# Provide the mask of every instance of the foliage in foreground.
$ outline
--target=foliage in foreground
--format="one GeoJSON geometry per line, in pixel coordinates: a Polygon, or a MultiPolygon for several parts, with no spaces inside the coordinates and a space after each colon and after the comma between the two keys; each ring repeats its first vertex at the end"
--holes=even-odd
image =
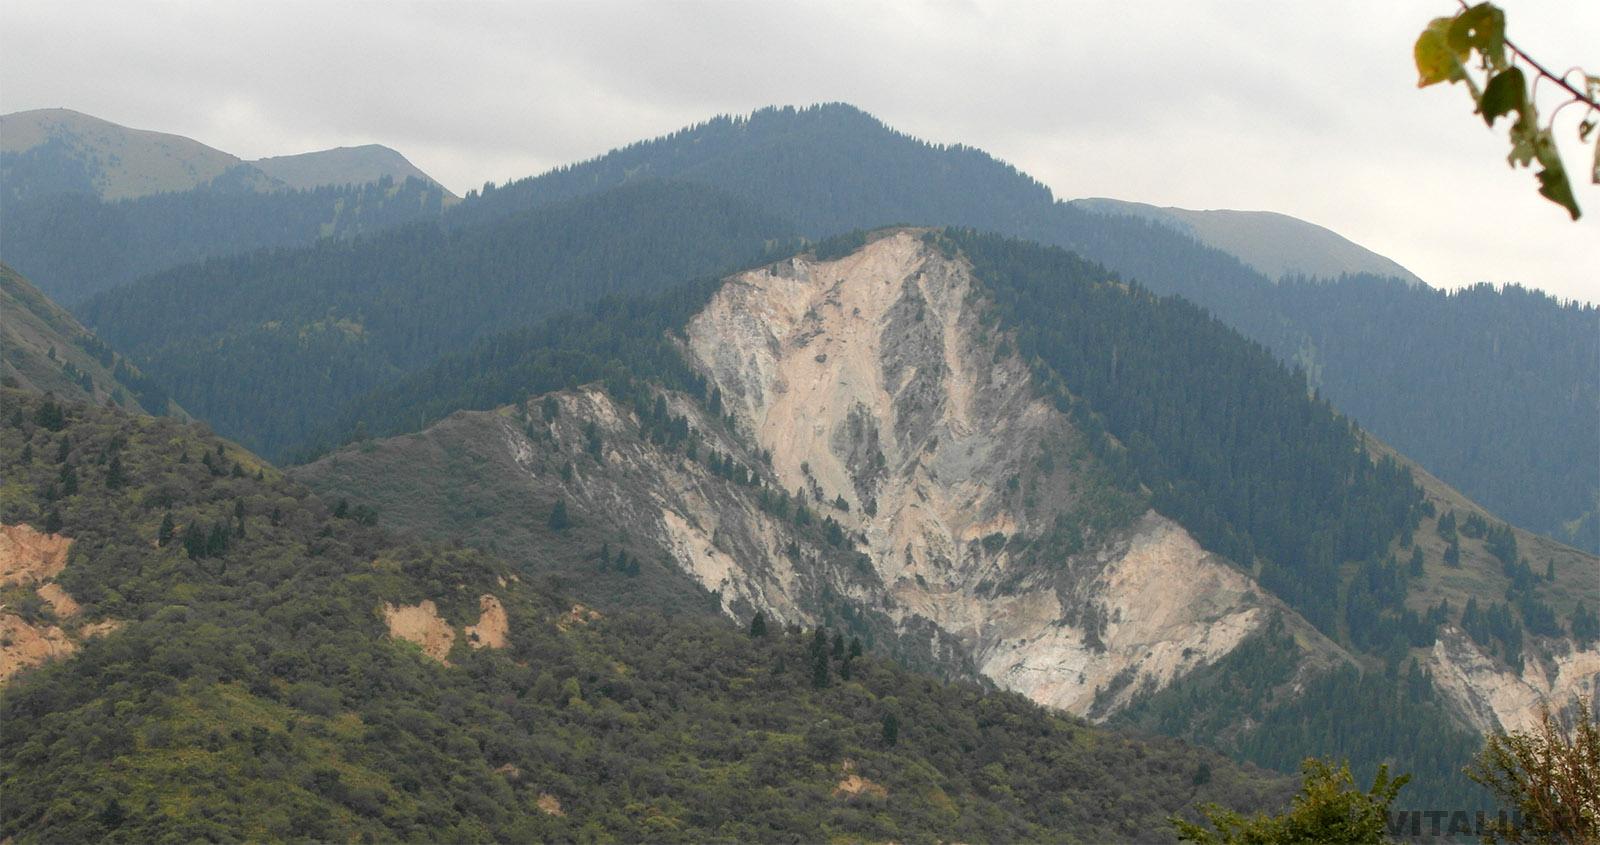
{"type": "Polygon", "coordinates": [[[1496,821],[1491,837],[1513,842],[1600,843],[1600,726],[1586,701],[1579,700],[1569,728],[1547,710],[1536,730],[1490,736],[1468,774],[1517,811],[1517,819],[1496,821]]]}
{"type": "Polygon", "coordinates": [[[1383,843],[1389,820],[1389,808],[1400,790],[1410,779],[1408,774],[1390,779],[1386,767],[1380,767],[1371,788],[1365,793],[1356,788],[1348,764],[1336,766],[1322,760],[1307,759],[1302,766],[1304,778],[1301,790],[1293,799],[1292,809],[1278,817],[1263,814],[1247,817],[1235,811],[1213,806],[1201,810],[1215,832],[1201,825],[1175,818],[1172,823],[1183,840],[1210,845],[1214,843],[1250,843],[1254,845],[1271,845],[1275,843],[1383,843]]]}

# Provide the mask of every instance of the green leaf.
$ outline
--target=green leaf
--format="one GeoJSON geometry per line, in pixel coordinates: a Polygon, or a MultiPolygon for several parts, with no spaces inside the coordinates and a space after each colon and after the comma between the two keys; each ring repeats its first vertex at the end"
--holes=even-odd
{"type": "Polygon", "coordinates": [[[1593,162],[1592,182],[1600,186],[1600,143],[1597,142],[1594,163],[1593,162]]]}
{"type": "Polygon", "coordinates": [[[1526,91],[1525,78],[1520,68],[1512,67],[1493,76],[1484,89],[1480,102],[1479,111],[1488,125],[1492,127],[1495,119],[1503,115],[1520,111],[1525,101],[1526,91]]]}
{"type": "Polygon", "coordinates": [[[1512,127],[1509,134],[1512,145],[1512,149],[1507,161],[1512,165],[1528,166],[1536,158],[1539,135],[1536,119],[1531,119],[1525,110],[1512,127]]]}
{"type": "Polygon", "coordinates": [[[1553,167],[1548,167],[1536,174],[1541,186],[1538,193],[1567,209],[1573,220],[1581,218],[1581,213],[1564,170],[1557,159],[1553,167]]]}
{"type": "Polygon", "coordinates": [[[1449,43],[1448,34],[1453,18],[1441,17],[1433,20],[1417,39],[1414,48],[1414,57],[1419,76],[1418,87],[1425,87],[1441,82],[1453,82],[1466,77],[1462,62],[1467,56],[1466,52],[1452,49],[1449,43]]]}
{"type": "Polygon", "coordinates": [[[1504,12],[1490,3],[1485,2],[1471,7],[1457,15],[1449,26],[1446,36],[1451,49],[1464,57],[1469,50],[1476,49],[1492,69],[1505,68],[1504,12]]]}

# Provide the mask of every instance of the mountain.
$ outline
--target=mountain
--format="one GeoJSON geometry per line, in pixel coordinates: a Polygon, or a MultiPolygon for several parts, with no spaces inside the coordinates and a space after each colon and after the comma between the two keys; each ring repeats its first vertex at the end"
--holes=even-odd
{"type": "Polygon", "coordinates": [[[441,186],[398,152],[382,145],[369,144],[355,147],[341,147],[301,154],[260,158],[249,163],[276,182],[290,189],[304,190],[326,185],[360,184],[375,183],[388,179],[398,184],[414,178],[443,192],[447,206],[460,199],[441,186]]]}
{"type": "Polygon", "coordinates": [[[1600,606],[1594,557],[1509,527],[1430,477],[1338,416],[1270,356],[1183,300],[1157,298],[1065,252],[961,231],[894,230],[827,241],[805,254],[643,301],[608,301],[534,329],[499,335],[352,404],[347,423],[369,433],[426,430],[352,444],[292,472],[317,491],[381,510],[403,534],[491,549],[526,567],[555,574],[596,607],[629,607],[646,600],[693,613],[697,585],[729,616],[837,624],[908,662],[956,677],[975,675],[1077,715],[1181,735],[1256,762],[1292,770],[1303,756],[1339,753],[1369,770],[1384,760],[1416,773],[1432,801],[1482,800],[1458,775],[1485,728],[1524,724],[1542,695],[1557,700],[1600,675],[1584,609],[1600,606]],[[1443,522],[1474,525],[1446,563],[1443,522]],[[1469,623],[1485,641],[1460,647],[1469,623]]]}
{"type": "Polygon", "coordinates": [[[12,269],[0,263],[0,376],[7,386],[52,394],[64,400],[115,404],[136,412],[185,416],[183,410],[171,402],[162,388],[78,323],[70,314],[56,305],[12,269]]]}
{"type": "Polygon", "coordinates": [[[0,116],[0,177],[8,204],[53,194],[89,194],[106,201],[133,199],[163,193],[181,193],[208,186],[251,191],[304,190],[320,187],[376,183],[388,179],[400,184],[413,177],[441,191],[451,203],[457,199],[395,150],[376,144],[333,149],[247,161],[184,136],[126,127],[66,108],[21,111],[0,116]]]}
{"type": "Polygon", "coordinates": [[[1282,807],[1287,780],[1171,740],[1106,731],[1006,694],[911,673],[834,631],[754,625],[748,634],[724,623],[639,609],[603,612],[575,603],[541,579],[484,553],[398,539],[380,526],[382,514],[317,497],[243,450],[174,419],[140,417],[4,388],[0,398],[14,413],[0,424],[0,578],[4,578],[4,687],[0,691],[0,836],[17,843],[91,840],[250,839],[497,841],[612,839],[1057,841],[1067,839],[1171,841],[1169,818],[1215,800],[1246,810],[1282,807]]]}
{"type": "Polygon", "coordinates": [[[193,265],[102,294],[78,310],[155,373],[196,413],[223,432],[272,457],[281,457],[327,431],[343,403],[497,330],[525,325],[608,294],[648,292],[757,259],[771,246],[790,240],[789,223],[702,186],[648,182],[459,229],[423,222],[350,241],[328,239],[305,251],[262,252],[193,265]]]}
{"type": "Polygon", "coordinates": [[[1364,274],[1385,278],[1398,278],[1410,284],[1421,284],[1421,280],[1393,260],[1377,254],[1325,228],[1299,219],[1270,211],[1194,210],[1103,198],[1071,200],[1070,205],[1104,215],[1137,217],[1171,227],[1206,245],[1235,256],[1266,278],[1276,280],[1288,275],[1328,279],[1345,275],[1364,274]]]}
{"type": "Polygon", "coordinates": [[[107,201],[134,198],[160,193],[186,191],[224,179],[245,190],[271,190],[270,179],[236,157],[183,136],[126,127],[71,110],[58,108],[16,112],[0,116],[0,182],[4,185],[2,197],[8,206],[37,197],[63,193],[85,193],[107,201]]]}
{"type": "Polygon", "coordinates": [[[421,219],[435,218],[457,198],[390,148],[373,145],[248,162],[180,136],[131,129],[58,108],[0,116],[0,189],[6,212],[0,223],[0,254],[56,300],[72,305],[95,293],[182,264],[259,249],[308,245],[324,238],[346,238],[421,219]]]}
{"type": "MultiPolygon", "coordinates": [[[[834,104],[803,109],[764,109],[746,117],[725,117],[469,197],[442,217],[444,229],[465,234],[523,214],[661,180],[698,183],[782,223],[782,233],[813,237],[898,222],[967,225],[1070,249],[1155,292],[1182,295],[1308,374],[1316,388],[1371,430],[1510,521],[1600,552],[1596,444],[1600,442],[1600,399],[1592,373],[1600,311],[1509,287],[1456,294],[1364,276],[1313,284],[1271,279],[1229,254],[1165,224],[1056,202],[1047,187],[971,147],[930,145],[899,133],[852,107],[834,104]],[[1537,378],[1504,377],[1503,366],[1514,359],[1537,378]],[[1404,306],[1405,326],[1378,306],[1385,301],[1404,306]],[[1429,426],[1427,420],[1450,421],[1447,434],[1429,426]],[[1479,366],[1486,355],[1495,362],[1491,378],[1479,366]]],[[[100,326],[100,303],[85,308],[88,321],[134,351],[189,333],[185,309],[174,307],[177,290],[205,288],[209,297],[236,309],[238,324],[278,321],[272,306],[252,313],[255,291],[292,266],[337,286],[342,262],[389,267],[397,241],[373,242],[312,269],[312,254],[216,265],[203,272],[194,268],[148,279],[139,294],[126,293],[100,326]]],[[[248,366],[235,361],[201,359],[168,377],[165,362],[147,361],[191,408],[206,404],[183,384],[221,392],[240,381],[211,368],[248,366]]],[[[305,447],[264,415],[234,416],[221,430],[280,455],[305,447]]],[[[1286,226],[1284,254],[1311,254],[1326,246],[1324,230],[1286,226]]],[[[319,401],[296,431],[320,431],[341,412],[319,401]]],[[[423,260],[397,270],[429,290],[423,260]]],[[[672,283],[649,269],[614,267],[608,272],[672,283]]],[[[305,377],[343,366],[331,349],[305,377]]],[[[443,349],[424,320],[413,330],[433,348],[443,349]]],[[[444,284],[471,287],[469,264],[444,284]]],[[[567,300],[577,304],[615,286],[603,285],[567,300]]],[[[508,300],[489,297],[484,313],[495,314],[508,300]]],[[[246,397],[208,399],[220,408],[246,397]]],[[[512,297],[512,308],[533,315],[512,297]]]]}

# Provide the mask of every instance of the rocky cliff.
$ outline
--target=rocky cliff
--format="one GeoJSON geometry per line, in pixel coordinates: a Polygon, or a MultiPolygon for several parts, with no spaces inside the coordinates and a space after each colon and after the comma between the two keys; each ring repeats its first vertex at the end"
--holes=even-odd
{"type": "Polygon", "coordinates": [[[1207,552],[1181,527],[1109,484],[1067,419],[1041,398],[1024,363],[985,315],[985,301],[963,260],[945,256],[913,232],[899,230],[835,261],[818,261],[804,256],[732,277],[687,328],[687,351],[721,395],[740,432],[771,455],[771,470],[783,487],[835,505],[835,515],[869,560],[884,594],[876,600],[896,620],[925,619],[957,638],[983,674],[1042,703],[1097,717],[1114,711],[1136,690],[1165,687],[1190,670],[1224,656],[1281,608],[1243,573],[1207,552]]]}

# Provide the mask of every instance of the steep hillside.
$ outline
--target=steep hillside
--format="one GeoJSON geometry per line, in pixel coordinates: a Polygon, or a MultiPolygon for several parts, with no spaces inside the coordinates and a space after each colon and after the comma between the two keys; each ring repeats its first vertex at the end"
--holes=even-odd
{"type": "Polygon", "coordinates": [[[1025,840],[1171,838],[1165,818],[1211,800],[1247,809],[1282,803],[1285,783],[1172,741],[1131,739],[1044,711],[1018,697],[914,675],[828,632],[758,626],[749,636],[727,625],[645,612],[601,613],[574,603],[486,554],[396,541],[362,508],[324,502],[241,450],[168,418],[140,418],[6,389],[0,432],[0,560],[8,647],[41,640],[55,652],[11,676],[0,696],[0,836],[19,843],[113,839],[534,840],[1025,840]]]}
{"type": "Polygon", "coordinates": [[[1329,281],[1288,280],[1259,295],[1285,317],[1247,333],[1306,371],[1312,386],[1367,428],[1506,520],[1600,554],[1600,339],[1600,308],[1558,299],[1524,287],[1478,285],[1449,293],[1363,275],[1329,281]]]}
{"type": "Polygon", "coordinates": [[[1199,242],[1235,256],[1266,278],[1276,280],[1288,275],[1328,279],[1344,275],[1367,274],[1384,278],[1399,278],[1410,284],[1421,284],[1421,280],[1393,260],[1377,254],[1321,226],[1275,212],[1224,210],[1194,210],[1103,198],[1071,200],[1070,205],[1101,214],[1137,217],[1162,224],[1191,236],[1199,242]]]}
{"type": "Polygon", "coordinates": [[[203,188],[181,193],[168,193],[108,203],[85,194],[55,194],[9,206],[0,228],[0,253],[61,301],[74,306],[97,293],[122,286],[142,276],[192,262],[267,248],[300,247],[326,239],[347,239],[416,221],[438,219],[448,196],[440,187],[413,179],[400,182],[385,180],[373,184],[258,193],[203,188]]]}
{"type": "Polygon", "coordinates": [[[327,185],[339,185],[376,183],[388,179],[397,184],[416,179],[442,191],[447,205],[459,201],[458,197],[446,190],[397,151],[377,143],[353,147],[341,147],[299,154],[261,158],[249,163],[276,182],[291,190],[305,190],[327,185]]]}
{"type": "Polygon", "coordinates": [[[182,268],[97,297],[78,309],[83,318],[170,387],[178,400],[221,432],[277,458],[324,432],[345,402],[498,330],[525,325],[604,296],[650,292],[757,259],[790,235],[789,223],[703,187],[644,182],[620,190],[521,214],[469,229],[449,230],[434,224],[408,226],[351,242],[330,240],[300,252],[264,252],[182,268]]]}
{"type": "Polygon", "coordinates": [[[6,385],[54,395],[69,401],[111,402],[137,412],[184,415],[182,409],[173,404],[162,389],[88,331],[12,269],[0,263],[0,375],[6,385]]]}
{"type": "MultiPolygon", "coordinates": [[[[1570,703],[1575,697],[1600,705],[1600,558],[1508,524],[1416,465],[1411,466],[1425,493],[1429,511],[1409,545],[1397,543],[1391,554],[1396,563],[1406,563],[1414,579],[1403,593],[1404,608],[1423,618],[1432,613],[1451,619],[1435,641],[1412,654],[1422,660],[1455,710],[1480,730],[1525,730],[1538,723],[1540,702],[1570,703]],[[1465,610],[1459,618],[1444,608],[1465,610]]],[[[1369,437],[1369,446],[1375,454],[1396,454],[1386,445],[1369,437]]]]}
{"type": "Polygon", "coordinates": [[[162,193],[188,191],[224,177],[241,187],[256,190],[272,189],[271,180],[232,155],[178,135],[129,128],[67,109],[43,109],[0,115],[0,181],[6,206],[51,194],[83,192],[108,201],[162,193]]]}
{"type": "MultiPolygon", "coordinates": [[[[499,410],[454,415],[418,434],[356,443],[294,472],[318,491],[379,507],[407,532],[492,549],[576,583],[594,603],[673,600],[662,585],[694,580],[735,618],[834,619],[909,660],[945,662],[945,672],[974,672],[1053,706],[1185,736],[1290,771],[1307,755],[1347,755],[1368,771],[1384,760],[1418,772],[1430,801],[1481,801],[1458,771],[1478,745],[1471,721],[1425,674],[1429,648],[1461,621],[1462,606],[1406,618],[1390,596],[1357,628],[1345,604],[1358,575],[1431,527],[1428,500],[1395,456],[1363,457],[1360,435],[1265,353],[1181,300],[1159,300],[1066,253],[970,234],[899,230],[819,244],[814,252],[629,306],[608,303],[537,331],[503,336],[356,403],[377,415],[350,419],[377,433],[440,418],[452,406],[499,410]],[[1381,631],[1416,636],[1395,654],[1381,631]],[[1176,349],[1197,379],[1174,380],[1176,349]],[[563,391],[563,375],[605,384],[563,391]]],[[[1530,658],[1559,653],[1566,636],[1527,639],[1530,658]]],[[[1411,598],[1451,580],[1429,563],[1411,598]]]]}

